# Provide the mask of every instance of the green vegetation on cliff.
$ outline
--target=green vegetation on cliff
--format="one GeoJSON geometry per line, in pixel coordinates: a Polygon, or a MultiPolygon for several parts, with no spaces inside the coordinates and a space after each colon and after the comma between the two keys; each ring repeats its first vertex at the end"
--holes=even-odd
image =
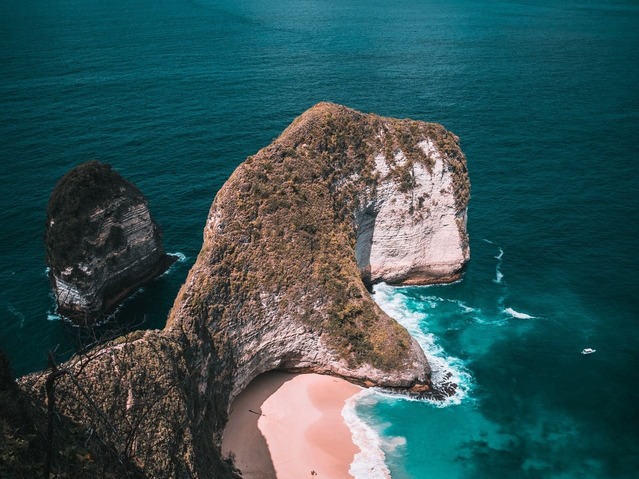
{"type": "MultiPolygon", "coordinates": [[[[54,384],[58,442],[55,463],[64,474],[77,466],[63,459],[68,454],[80,462],[72,477],[109,477],[141,474],[146,477],[238,477],[229,460],[222,459],[219,448],[231,401],[255,376],[267,370],[285,368],[339,375],[364,384],[394,388],[419,394],[430,391],[430,370],[423,352],[407,331],[375,305],[367,289],[365,265],[359,265],[355,250],[370,225],[362,219],[376,201],[401,204],[384,227],[392,233],[395,214],[410,222],[428,214],[428,194],[413,198],[420,181],[430,185],[429,171],[445,166],[447,194],[455,194],[450,209],[463,220],[469,189],[465,161],[456,137],[439,125],[367,115],[338,105],[323,103],[310,109],[290,125],[273,143],[245,161],[220,190],[210,210],[200,254],[174,304],[165,330],[131,333],[73,358],[67,363],[21,379],[18,393],[29,397],[37,414],[24,434],[41,434],[42,412],[54,384]],[[447,158],[431,158],[419,144],[425,140],[447,158]],[[85,472],[102,466],[100,473],[85,472]]],[[[50,202],[49,225],[69,216],[87,218],[100,202],[118,189],[118,180],[111,178],[108,188],[82,192],[93,198],[82,203],[75,200],[77,185],[72,177],[61,180],[50,202]]],[[[83,185],[109,176],[112,170],[91,162],[79,170],[83,185]]],[[[48,246],[71,244],[82,236],[73,227],[69,233],[53,233],[48,246]]],[[[114,243],[121,241],[116,231],[101,230],[101,240],[108,235],[114,243]]],[[[9,452],[19,450],[19,443],[10,443],[9,452]]],[[[412,235],[403,247],[412,246],[412,235]]]]}
{"type": "MultiPolygon", "coordinates": [[[[434,161],[415,145],[428,138],[459,162],[456,188],[466,192],[458,197],[466,207],[468,187],[464,158],[458,146],[458,139],[439,125],[407,120],[395,120],[364,114],[333,104],[324,103],[315,106],[293,122],[272,144],[249,158],[238,168],[218,195],[210,216],[220,215],[217,231],[207,231],[198,264],[206,265],[207,270],[177,301],[188,313],[201,318],[219,318],[218,332],[235,323],[243,323],[264,313],[264,294],[276,302],[280,317],[301,319],[312,334],[319,335],[353,368],[368,363],[379,369],[391,371],[402,367],[412,340],[404,328],[381,312],[368,293],[354,256],[356,229],[353,213],[375,191],[380,179],[375,167],[375,156],[383,155],[389,165],[389,174],[405,193],[414,187],[413,164],[421,162],[431,169],[434,161]],[[394,161],[399,151],[403,152],[407,161],[394,161]]],[[[414,205],[418,210],[425,203],[423,198],[414,205]]],[[[227,336],[220,333],[220,342],[227,336]]]]}

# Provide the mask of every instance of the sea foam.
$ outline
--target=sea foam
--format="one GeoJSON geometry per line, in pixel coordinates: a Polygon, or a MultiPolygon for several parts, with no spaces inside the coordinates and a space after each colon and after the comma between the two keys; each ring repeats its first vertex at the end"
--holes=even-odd
{"type": "Polygon", "coordinates": [[[169,253],[170,256],[173,256],[177,257],[177,262],[182,263],[184,263],[187,259],[186,255],[180,252],[176,252],[174,253],[169,253]]]}
{"type": "Polygon", "coordinates": [[[495,279],[492,281],[497,284],[501,284],[504,277],[503,273],[501,272],[501,268],[504,252],[502,248],[492,241],[487,239],[482,240],[487,243],[498,247],[499,252],[494,258],[498,260],[496,266],[495,279]]]}
{"type": "MultiPolygon", "coordinates": [[[[435,388],[452,383],[457,385],[454,394],[443,400],[425,400],[437,407],[445,407],[458,404],[467,396],[472,385],[472,377],[466,370],[463,362],[458,358],[448,355],[436,342],[434,335],[424,330],[428,315],[421,311],[414,311],[407,304],[407,299],[400,289],[384,284],[374,286],[374,299],[383,310],[405,327],[408,331],[418,342],[426,355],[431,368],[431,379],[435,388]]],[[[458,304],[461,313],[467,313],[473,309],[465,305],[458,304]]],[[[431,302],[446,301],[441,298],[429,297],[428,304],[432,307],[431,302]]]]}
{"type": "Polygon", "coordinates": [[[168,256],[176,257],[176,261],[163,273],[159,276],[162,278],[167,276],[172,273],[172,272],[174,268],[177,263],[182,263],[186,262],[187,258],[188,257],[184,254],[180,252],[176,252],[174,253],[168,253],[168,256]]]}
{"type": "Polygon", "coordinates": [[[508,307],[503,310],[503,312],[517,319],[535,319],[536,317],[525,313],[519,312],[515,310],[512,308],[508,307]]]}
{"type": "Polygon", "coordinates": [[[47,320],[50,321],[59,321],[63,320],[63,317],[56,312],[47,312],[47,320]]]}
{"type": "Polygon", "coordinates": [[[502,281],[504,276],[502,272],[501,273],[501,268],[503,260],[502,260],[504,253],[503,249],[499,246],[499,252],[497,256],[494,258],[498,260],[495,268],[496,270],[496,276],[494,282],[500,285],[502,281]]]}
{"type": "MultiPolygon", "coordinates": [[[[384,436],[379,434],[358,416],[356,409],[357,404],[364,405],[373,405],[382,400],[418,401],[427,402],[438,408],[459,404],[469,393],[472,383],[472,377],[465,369],[463,362],[459,359],[446,354],[436,342],[434,335],[424,330],[428,314],[424,312],[412,310],[407,303],[407,298],[400,288],[395,288],[382,283],[374,287],[374,299],[383,310],[405,327],[418,342],[424,351],[431,367],[431,379],[434,385],[449,383],[458,384],[455,393],[444,400],[418,399],[407,396],[394,394],[379,388],[366,389],[347,400],[342,412],[343,419],[351,431],[353,442],[361,449],[356,455],[349,471],[356,479],[388,479],[392,476],[385,462],[385,450],[391,453],[406,446],[406,438],[401,436],[384,436]]],[[[452,302],[458,307],[461,314],[467,314],[476,311],[462,302],[433,296],[425,299],[424,303],[432,309],[436,308],[441,302],[452,302]]]]}
{"type": "Polygon", "coordinates": [[[347,400],[342,411],[342,417],[349,428],[351,432],[354,444],[361,450],[355,456],[354,460],[350,467],[349,473],[357,479],[390,479],[391,475],[389,470],[385,463],[385,454],[382,448],[382,441],[379,435],[358,416],[356,412],[356,404],[361,401],[366,401],[371,399],[374,394],[376,394],[374,390],[366,389],[353,396],[347,400]]]}

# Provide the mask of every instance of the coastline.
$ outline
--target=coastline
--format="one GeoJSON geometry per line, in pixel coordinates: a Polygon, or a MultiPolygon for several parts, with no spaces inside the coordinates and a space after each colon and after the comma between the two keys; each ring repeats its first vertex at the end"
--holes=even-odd
{"type": "Polygon", "coordinates": [[[233,454],[236,466],[242,471],[244,479],[283,479],[295,477],[340,478],[351,477],[349,470],[359,449],[354,443],[351,431],[345,422],[342,414],[346,401],[361,391],[360,387],[338,378],[315,374],[295,374],[279,372],[269,372],[259,376],[234,400],[222,443],[222,456],[233,454]]]}

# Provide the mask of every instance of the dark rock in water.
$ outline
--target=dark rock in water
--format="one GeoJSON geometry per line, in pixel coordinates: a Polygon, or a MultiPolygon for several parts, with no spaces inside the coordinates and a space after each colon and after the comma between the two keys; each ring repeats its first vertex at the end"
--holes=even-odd
{"type": "Polygon", "coordinates": [[[443,401],[455,395],[459,386],[457,383],[453,382],[453,376],[451,372],[447,372],[437,381],[432,383],[430,388],[428,390],[418,391],[413,391],[411,395],[414,397],[421,399],[425,399],[435,401],[443,401]]]}
{"type": "Polygon", "coordinates": [[[176,259],[165,254],[163,247],[160,228],[151,217],[147,200],[136,186],[123,178],[109,166],[95,161],[90,161],[76,167],[59,180],[51,195],[48,206],[45,239],[49,274],[56,298],[59,312],[81,324],[90,324],[112,309],[141,285],[161,275],[176,259]]]}

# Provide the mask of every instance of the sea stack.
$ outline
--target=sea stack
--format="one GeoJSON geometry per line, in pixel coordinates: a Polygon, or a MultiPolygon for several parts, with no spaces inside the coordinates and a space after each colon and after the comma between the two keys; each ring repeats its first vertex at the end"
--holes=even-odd
{"type": "Polygon", "coordinates": [[[147,200],[136,186],[122,177],[108,165],[95,161],[90,161],[76,167],[59,180],[52,193],[48,205],[45,238],[47,260],[50,278],[60,313],[80,324],[91,324],[110,311],[121,301],[135,291],[138,287],[160,275],[174,262],[174,258],[165,254],[160,227],[151,217],[147,200]]]}

